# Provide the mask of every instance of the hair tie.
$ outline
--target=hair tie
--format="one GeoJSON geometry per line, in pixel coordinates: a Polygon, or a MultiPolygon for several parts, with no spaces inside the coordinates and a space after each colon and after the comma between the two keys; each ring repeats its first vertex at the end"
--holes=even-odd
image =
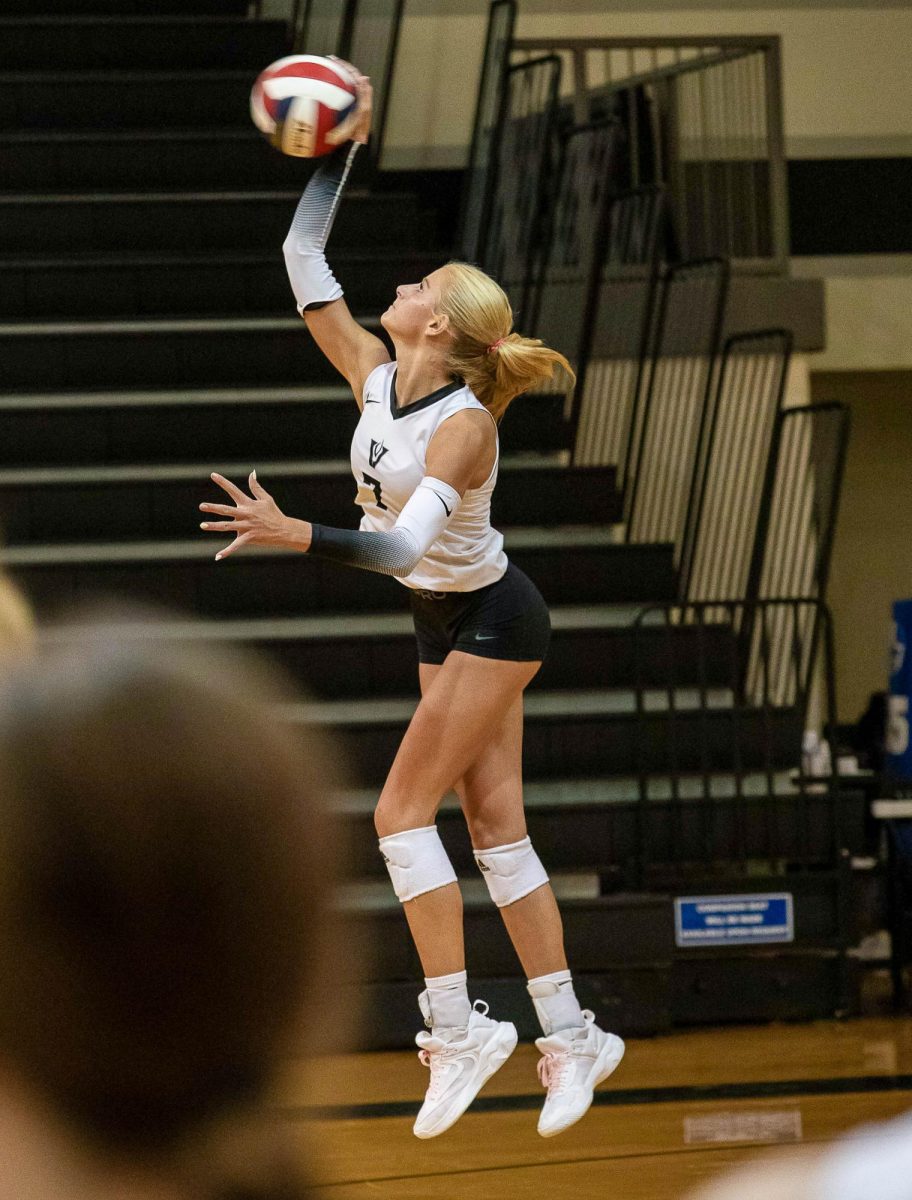
{"type": "Polygon", "coordinates": [[[498,339],[489,346],[487,348],[486,353],[490,354],[497,350],[507,339],[506,335],[498,339]]]}

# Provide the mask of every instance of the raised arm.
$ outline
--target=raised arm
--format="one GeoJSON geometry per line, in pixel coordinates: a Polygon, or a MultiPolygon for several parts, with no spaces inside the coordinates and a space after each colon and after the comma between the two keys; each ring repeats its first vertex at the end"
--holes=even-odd
{"type": "Polygon", "coordinates": [[[361,327],[351,315],[341,289],[326,261],[325,248],[358,146],[368,139],[371,111],[371,89],[368,79],[355,73],[359,99],[355,113],[335,131],[338,140],[354,137],[351,143],[343,144],[321,164],[310,180],[296,210],[283,250],[290,282],[301,314],[316,342],[338,371],[347,379],[360,407],[364,380],[375,367],[389,360],[389,355],[382,341],[361,327]]]}

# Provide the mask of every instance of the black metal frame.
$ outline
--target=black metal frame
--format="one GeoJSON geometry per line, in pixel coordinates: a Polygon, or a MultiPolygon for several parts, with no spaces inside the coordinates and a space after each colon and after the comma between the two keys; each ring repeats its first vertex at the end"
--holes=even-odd
{"type": "MultiPolygon", "coordinates": [[[[532,295],[526,325],[529,332],[541,337],[545,331],[540,328],[542,298],[549,281],[549,270],[554,266],[550,252],[557,243],[558,218],[567,177],[571,146],[576,138],[604,134],[609,142],[617,135],[618,125],[612,118],[581,126],[573,126],[560,132],[555,167],[550,180],[545,216],[542,221],[541,251],[539,255],[537,268],[533,265],[532,295]]],[[[585,275],[585,304],[589,304],[594,274],[602,260],[597,248],[604,246],[608,250],[609,217],[615,194],[607,179],[595,209],[593,224],[595,230],[592,245],[596,252],[592,254],[585,275]]],[[[585,350],[588,330],[586,314],[579,326],[579,340],[573,360],[578,362],[585,350]]]]}
{"type": "MultiPolygon", "coordinates": [[[[780,37],[773,35],[737,35],[710,37],[515,38],[512,48],[516,54],[538,54],[549,50],[570,57],[576,82],[574,94],[564,105],[577,125],[590,120],[604,105],[623,92],[632,93],[645,86],[656,88],[666,102],[664,113],[674,122],[676,106],[670,91],[671,84],[682,76],[726,65],[761,53],[764,57],[762,74],[765,96],[763,115],[766,130],[771,254],[743,260],[752,271],[766,270],[781,274],[787,272],[789,240],[787,186],[783,128],[780,37]],[[585,56],[590,52],[626,51],[632,56],[636,51],[652,51],[653,67],[587,90],[585,56]],[[659,67],[657,54],[664,50],[676,54],[675,63],[659,67]],[[679,58],[683,50],[705,51],[688,60],[679,58]]],[[[670,143],[660,136],[651,170],[662,172],[657,178],[671,184],[681,162],[672,165],[671,177],[666,177],[661,164],[666,151],[676,145],[672,129],[670,143]]],[[[685,246],[682,254],[692,256],[715,252],[713,246],[700,245],[692,248],[685,246]]],[[[631,180],[632,186],[645,182],[639,176],[631,180]]],[[[646,182],[655,181],[656,176],[650,175],[646,182]]],[[[672,208],[678,196],[672,195],[672,208]]]]}
{"type": "Polygon", "coordinates": [[[755,545],[746,593],[750,600],[762,599],[763,575],[771,551],[770,536],[777,480],[780,468],[784,431],[788,423],[804,419],[813,420],[819,414],[834,413],[838,422],[835,460],[832,464],[832,489],[827,519],[818,548],[812,585],[817,595],[824,598],[827,587],[850,433],[850,414],[846,406],[837,402],[824,402],[815,404],[779,409],[763,490],[755,545]]]}
{"type": "Polygon", "coordinates": [[[549,173],[549,155],[553,153],[561,70],[560,59],[555,55],[546,55],[508,68],[501,100],[501,108],[492,145],[492,158],[495,164],[492,174],[493,181],[478,249],[478,258],[485,270],[494,275],[507,290],[512,286],[511,302],[517,324],[522,326],[532,292],[535,258],[540,239],[538,235],[546,212],[544,203],[549,173]],[[547,97],[542,110],[542,126],[537,140],[541,151],[538,167],[531,179],[526,181],[532,200],[525,228],[526,245],[520,252],[523,263],[519,271],[521,278],[517,280],[506,279],[501,265],[493,256],[493,233],[498,232],[497,209],[505,134],[513,80],[544,67],[553,68],[547,83],[547,97]]]}
{"type": "Polygon", "coordinates": [[[642,399],[642,414],[638,411],[634,413],[632,434],[628,444],[628,455],[624,471],[625,488],[624,507],[628,540],[632,540],[637,513],[637,504],[641,496],[641,476],[650,418],[653,410],[657,368],[664,355],[667,329],[668,305],[672,287],[680,274],[714,266],[718,271],[718,287],[705,345],[691,349],[693,356],[707,359],[706,376],[698,423],[698,432],[694,445],[695,454],[702,441],[708,407],[714,382],[714,367],[719,353],[730,272],[728,260],[711,257],[706,259],[681,262],[668,267],[662,280],[659,303],[655,323],[655,337],[652,350],[650,375],[645,395],[642,399]]]}
{"type": "Polygon", "coordinates": [[[496,147],[499,125],[503,115],[504,96],[517,7],[516,0],[494,0],[489,9],[482,69],[466,174],[467,183],[463,193],[456,244],[463,259],[474,262],[480,259],[483,231],[486,227],[492,199],[491,177],[496,165],[496,147]],[[482,153],[484,120],[489,88],[494,88],[494,105],[495,119],[491,128],[492,136],[489,142],[487,162],[480,166],[477,162],[482,153]],[[480,209],[476,233],[470,239],[469,226],[474,197],[473,188],[478,170],[482,172],[480,209]]]}
{"type": "MultiPolygon", "coordinates": [[[[778,415],[782,406],[793,341],[791,331],[781,328],[770,328],[733,334],[726,338],[722,349],[716,384],[705,431],[705,444],[698,450],[688,507],[687,523],[682,551],[679,581],[681,599],[690,599],[695,556],[700,539],[710,473],[715,461],[714,453],[721,405],[724,399],[732,363],[749,348],[748,353],[764,353],[779,356],[772,393],[766,399],[772,410],[772,433],[768,451],[763,461],[763,479],[765,479],[769,462],[774,456],[778,415]]],[[[743,398],[752,403],[752,409],[764,401],[764,396],[743,398]]],[[[758,507],[757,528],[751,542],[751,554],[760,525],[761,512],[758,507]]],[[[713,594],[727,594],[717,589],[713,588],[713,594]]],[[[748,427],[747,434],[753,436],[754,431],[748,427]]],[[[761,483],[761,503],[764,492],[761,483]]]]}
{"type": "MultiPolygon", "coordinates": [[[[597,241],[604,249],[604,256],[594,259],[581,323],[576,382],[571,404],[571,454],[573,463],[578,460],[580,427],[587,377],[594,355],[595,334],[598,323],[602,287],[617,243],[611,232],[613,222],[628,204],[634,205],[641,199],[656,201],[648,218],[650,230],[645,241],[646,253],[635,260],[622,251],[619,266],[628,265],[634,262],[646,268],[643,316],[638,341],[637,364],[632,389],[631,411],[629,416],[626,445],[622,447],[622,460],[626,467],[629,461],[630,443],[637,422],[637,399],[640,394],[654,320],[654,308],[658,285],[662,228],[666,216],[664,187],[657,186],[611,195],[606,192],[597,241]]],[[[623,485],[626,480],[626,474],[620,478],[623,485]]]]}
{"type": "Polygon", "coordinates": [[[800,771],[801,741],[818,650],[823,645],[824,735],[836,763],[836,694],[833,632],[830,612],[817,597],[780,597],[761,600],[711,600],[691,604],[669,603],[648,606],[639,612],[633,627],[636,698],[635,754],[638,765],[638,853],[632,884],[642,888],[657,871],[669,877],[699,870],[725,877],[743,877],[754,863],[765,860],[773,873],[786,861],[791,870],[839,869],[843,862],[843,835],[838,776],[825,781],[806,779],[800,771]],[[660,773],[668,778],[670,788],[668,842],[674,857],[658,854],[652,840],[650,783],[660,773]],[[677,694],[681,686],[696,692],[696,703],[690,707],[698,728],[696,756],[683,767],[677,694]],[[654,644],[657,623],[664,630],[665,658],[669,679],[662,689],[643,682],[648,637],[654,644]],[[699,684],[677,684],[681,629],[695,632],[699,684]],[[785,690],[790,703],[777,703],[771,641],[788,638],[787,654],[778,656],[790,674],[793,691],[785,690]],[[725,801],[734,808],[724,831],[719,822],[721,806],[711,787],[714,773],[731,777],[734,791],[725,801]],[[668,771],[658,772],[648,765],[646,746],[654,750],[657,722],[664,726],[668,757],[668,771]],[[760,658],[760,696],[744,692],[750,657],[760,658]],[[776,778],[791,767],[795,770],[794,791],[783,797],[777,792],[776,778]],[[766,788],[753,806],[744,786],[749,776],[761,776],[766,788]],[[699,854],[695,851],[693,831],[684,830],[685,807],[698,814],[699,854]],[[779,823],[784,800],[796,806],[794,828],[788,832],[779,823]],[[718,653],[719,626],[731,629],[730,652],[723,662],[718,653]],[[714,702],[714,690],[724,687],[732,696],[729,708],[714,702]],[[684,797],[682,783],[684,776],[695,785],[696,796],[684,797]],[[647,700],[648,693],[664,693],[664,706],[647,700]],[[818,826],[822,818],[828,822],[821,839],[818,826]]]}

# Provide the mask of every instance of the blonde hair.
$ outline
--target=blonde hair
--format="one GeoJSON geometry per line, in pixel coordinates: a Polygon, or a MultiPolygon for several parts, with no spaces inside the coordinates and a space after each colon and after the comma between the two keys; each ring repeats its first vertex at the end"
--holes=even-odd
{"type": "Polygon", "coordinates": [[[453,375],[462,378],[498,422],[514,398],[553,378],[556,365],[561,367],[573,385],[576,376],[565,356],[547,346],[540,339],[526,338],[512,331],[513,312],[505,292],[494,280],[479,268],[468,263],[453,261],[446,264],[446,277],[439,303],[440,311],[448,317],[453,339],[447,358],[447,367],[453,375]]]}

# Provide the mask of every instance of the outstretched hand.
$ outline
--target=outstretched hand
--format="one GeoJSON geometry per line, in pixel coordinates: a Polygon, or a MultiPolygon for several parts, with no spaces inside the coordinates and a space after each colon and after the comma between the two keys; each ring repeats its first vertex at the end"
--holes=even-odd
{"type": "Polygon", "coordinates": [[[247,479],[251,495],[247,495],[232,482],[216,473],[211,474],[211,479],[231,497],[235,505],[200,503],[199,510],[231,519],[220,521],[201,522],[200,528],[208,532],[235,533],[235,540],[215,555],[216,562],[246,545],[288,546],[290,541],[289,519],[283,514],[272,497],[258,482],[254,470],[247,479]]]}
{"type": "Polygon", "coordinates": [[[350,63],[335,56],[331,56],[336,63],[351,74],[356,90],[356,105],[353,111],[337,126],[326,134],[326,143],[337,146],[349,140],[366,145],[370,133],[372,118],[373,92],[369,77],[362,74],[350,63]]]}

